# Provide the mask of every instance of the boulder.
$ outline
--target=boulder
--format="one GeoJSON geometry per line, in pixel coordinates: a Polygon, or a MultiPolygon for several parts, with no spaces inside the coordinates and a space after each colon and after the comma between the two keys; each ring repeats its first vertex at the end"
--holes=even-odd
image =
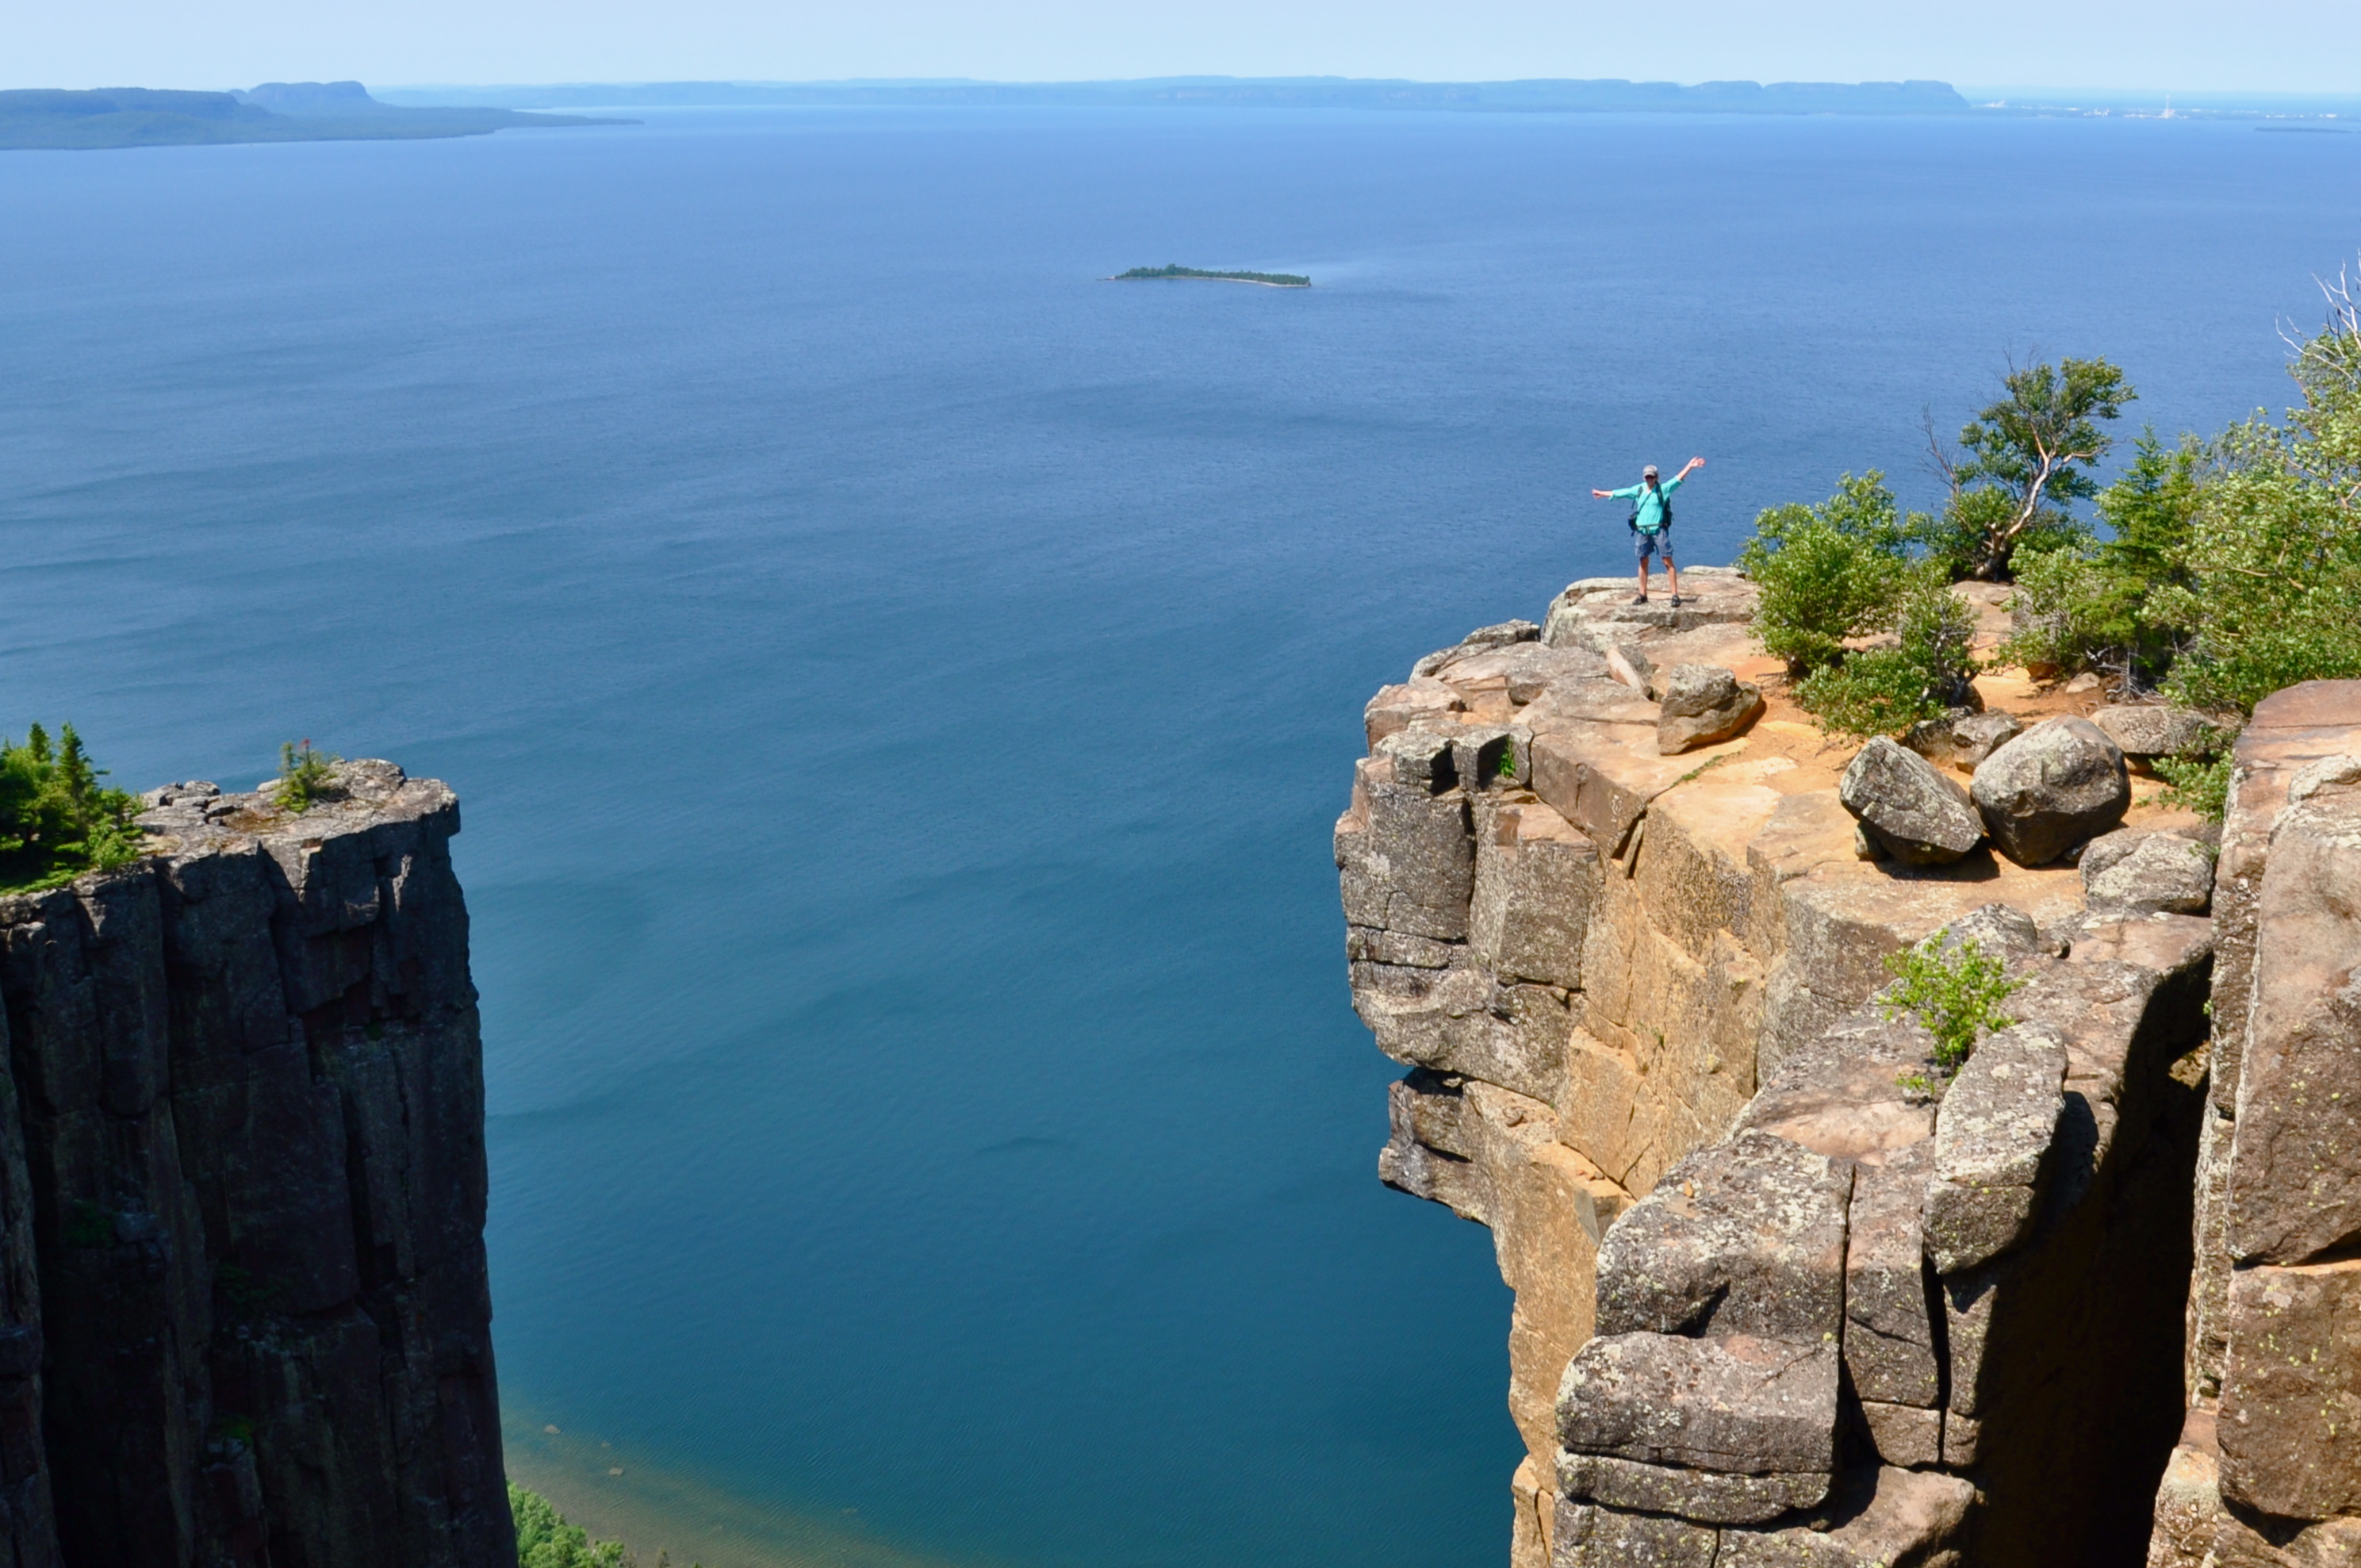
{"type": "Polygon", "coordinates": [[[1765,706],[1758,687],[1737,680],[1732,671],[1718,666],[1690,663],[1675,666],[1663,680],[1657,740],[1659,752],[1667,756],[1726,740],[1741,732],[1762,713],[1765,706]]]}
{"type": "Polygon", "coordinates": [[[1927,1182],[1923,1220],[1927,1255],[1947,1277],[1997,1256],[2022,1242],[2032,1227],[2065,1103],[2062,1087],[2068,1062],[2066,1043],[2053,1029],[2022,1023],[1993,1033],[1980,1043],[1946,1091],[1937,1120],[1934,1177],[1927,1182]]]}
{"type": "Polygon", "coordinates": [[[1636,640],[1608,641],[1602,649],[1607,668],[1611,678],[1651,698],[1657,695],[1655,668],[1636,640]]]}
{"type": "Polygon", "coordinates": [[[2129,758],[2177,757],[2195,748],[2202,740],[2208,727],[2203,716],[2191,710],[2159,704],[2125,704],[2102,707],[2090,716],[2090,722],[2110,739],[2129,758]]]}
{"type": "Polygon", "coordinates": [[[1919,721],[1906,733],[1901,744],[1936,762],[1972,768],[2001,745],[2023,732],[2024,726],[2013,715],[1999,711],[1978,712],[1959,708],[1943,718],[1919,721]]]}
{"type": "Polygon", "coordinates": [[[1883,846],[1898,859],[1913,864],[1941,864],[1959,861],[1981,841],[1984,829],[1964,790],[1919,755],[1882,736],[1868,742],[1846,770],[1839,785],[1839,801],[1883,846]]]}
{"type": "Polygon", "coordinates": [[[2202,843],[2173,834],[2118,830],[2092,840],[2078,861],[2088,906],[2096,914],[2204,913],[2211,901],[2215,861],[2202,843]]]}
{"type": "Polygon", "coordinates": [[[1558,1458],[1559,1490],[1565,1498],[1638,1512],[1670,1515],[1706,1524],[1750,1524],[1766,1522],[1790,1511],[1817,1505],[1828,1495],[1834,1477],[1828,1474],[1730,1475],[1711,1471],[1655,1465],[1609,1456],[1561,1452],[1558,1458]]]}
{"type": "Polygon", "coordinates": [[[1667,1334],[1743,1333],[1808,1343],[1837,1337],[1843,1310],[1847,1205],[1852,1173],[1839,1163],[1769,1133],[1750,1129],[1683,1159],[1612,1225],[1597,1257],[1597,1333],[1653,1332],[1667,1334]]]}
{"type": "Polygon", "coordinates": [[[2131,801],[2125,753],[2088,719],[2063,718],[2044,721],[2001,746],[1975,768],[1970,796],[1998,847],[2019,865],[2047,864],[2073,846],[2113,828],[2131,801]]]}
{"type": "Polygon", "coordinates": [[[1684,1465],[1734,1475],[1786,1475],[1834,1473],[1837,1451],[1840,1354],[1833,1341],[1806,1344],[1742,1336],[1697,1339],[1645,1333],[1595,1336],[1570,1361],[1560,1382],[1557,1408],[1561,1444],[1571,1453],[1613,1456],[1653,1464],[1684,1465]]]}

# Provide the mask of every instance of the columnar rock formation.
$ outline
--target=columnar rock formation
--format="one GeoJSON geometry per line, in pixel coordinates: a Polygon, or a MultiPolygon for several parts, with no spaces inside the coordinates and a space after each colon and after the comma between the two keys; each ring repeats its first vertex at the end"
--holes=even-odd
{"type": "Polygon", "coordinates": [[[1368,706],[1369,743],[1336,838],[1356,1007],[1409,1075],[1395,1086],[1383,1179],[1489,1224],[1515,1299],[1510,1403],[1530,1453],[1514,1479],[1518,1565],[2136,1564],[2180,1414],[2213,927],[2202,912],[2212,849],[2191,819],[2141,805],[2083,873],[2079,844],[2118,828],[2131,790],[2111,734],[2072,716],[2026,730],[1963,717],[1943,728],[1939,761],[1999,763],[1988,803],[1899,748],[1875,764],[1915,786],[1925,810],[1874,818],[1839,796],[1845,753],[1776,708],[1732,736],[1668,757],[1659,746],[1661,670],[1766,668],[1746,633],[1749,585],[1692,569],[1693,603],[1631,607],[1622,581],[1575,584],[1540,628],[1511,621],[1428,658],[1368,706]],[[2007,1016],[1945,1091],[1924,1028],[1880,1002],[1888,955],[1938,933],[2004,958],[2016,986],[2007,1016]],[[2048,796],[2031,757],[2070,762],[2048,796]],[[2031,867],[1976,842],[1982,822],[2031,867]]]}
{"type": "Polygon", "coordinates": [[[479,1036],[464,906],[447,849],[459,819],[452,792],[380,762],[346,764],[329,798],[300,816],[201,784],[150,794],[151,858],[45,894],[0,898],[0,990],[8,1073],[0,1087],[0,1477],[10,1564],[65,1568],[510,1568],[515,1553],[504,1494],[482,1233],[486,1191],[479,1036]]]}
{"type": "Polygon", "coordinates": [[[2361,682],[2308,682],[2266,698],[2238,742],[2214,910],[2221,955],[2213,999],[2214,1042],[2198,1179],[2197,1271],[2189,1308],[2189,1412],[2157,1506],[2153,1568],[2321,1568],[2361,1563],[2361,682]]]}

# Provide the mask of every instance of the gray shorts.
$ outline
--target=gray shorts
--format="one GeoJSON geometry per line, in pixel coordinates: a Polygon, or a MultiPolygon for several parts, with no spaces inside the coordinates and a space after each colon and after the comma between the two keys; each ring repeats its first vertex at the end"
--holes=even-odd
{"type": "Polygon", "coordinates": [[[1675,563],[1670,536],[1670,525],[1668,524],[1654,533],[1634,528],[1632,532],[1634,535],[1638,562],[1644,565],[1653,554],[1660,551],[1665,566],[1672,566],[1675,563]]]}

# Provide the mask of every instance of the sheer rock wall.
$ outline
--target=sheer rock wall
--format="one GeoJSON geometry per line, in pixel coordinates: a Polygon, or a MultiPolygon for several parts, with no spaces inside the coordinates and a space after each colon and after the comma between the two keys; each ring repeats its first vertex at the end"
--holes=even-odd
{"type": "Polygon", "coordinates": [[[451,791],[379,762],[346,764],[339,795],[292,817],[258,796],[185,784],[150,794],[151,858],[48,893],[0,898],[0,999],[7,1071],[0,1086],[0,1506],[14,1568],[508,1568],[516,1559],[504,1492],[482,1234],[486,1192],[479,1035],[464,904],[448,856],[459,813],[451,791]]]}
{"type": "Polygon", "coordinates": [[[1657,671],[1693,662],[1747,671],[1752,587],[1731,575],[1686,572],[1686,605],[1630,606],[1624,579],[1574,585],[1540,628],[1510,622],[1429,657],[1367,707],[1369,746],[1335,836],[1355,1003],[1382,1048],[1412,1069],[1394,1087],[1382,1179],[1488,1224],[1514,1292],[1510,1406],[1530,1453],[1513,1480],[1515,1564],[2136,1563],[2177,1417],[2199,1094],[2187,1054],[2202,1038],[2212,927],[2189,916],[2097,922],[2070,864],[2025,870],[1981,850],[1949,867],[1862,861],[1817,733],[1774,716],[1733,740],[1666,757],[1658,747],[1657,671]],[[1951,1099],[1952,1120],[1895,1080],[1928,1065],[1925,1033],[1868,1006],[1889,953],[1963,919],[2007,951],[2022,981],[2015,1072],[1951,1099]]]}
{"type": "Polygon", "coordinates": [[[2214,1043],[2197,1183],[2196,1276],[2189,1308],[2189,1412],[2156,1506],[2152,1568],[2321,1568],[2361,1563],[2361,1000],[2354,977],[2361,963],[2361,682],[2323,681],[2289,687],[2260,703],[2237,744],[2213,909],[2221,952],[2213,999],[2214,1043]]]}

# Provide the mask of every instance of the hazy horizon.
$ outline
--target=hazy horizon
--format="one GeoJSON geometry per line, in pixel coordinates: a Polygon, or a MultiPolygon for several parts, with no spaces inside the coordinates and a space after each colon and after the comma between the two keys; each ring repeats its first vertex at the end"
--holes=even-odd
{"type": "Polygon", "coordinates": [[[1960,84],[2017,81],[2037,59],[2057,77],[2015,91],[2344,94],[2361,88],[2350,61],[2361,56],[2361,11],[2319,0],[2269,0],[2235,11],[2185,0],[2135,6],[2129,0],[1998,0],[1979,8],[1927,14],[1856,0],[1817,0],[1773,9],[1726,0],[1674,0],[1648,8],[1489,0],[1443,14],[1398,1],[1300,0],[1282,7],[1229,0],[1164,9],[1107,7],[1070,0],[1010,0],[987,9],[939,0],[884,0],[862,8],[758,5],[750,0],[682,0],[661,10],[635,0],[420,0],[411,6],[312,6],[294,0],[228,0],[197,11],[162,0],[102,0],[94,5],[27,12],[13,34],[8,85],[199,87],[345,78],[382,84],[542,85],[680,81],[795,82],[964,79],[1014,82],[1105,81],[1206,75],[1483,82],[1541,79],[1850,82],[1930,78],[1960,84]]]}

